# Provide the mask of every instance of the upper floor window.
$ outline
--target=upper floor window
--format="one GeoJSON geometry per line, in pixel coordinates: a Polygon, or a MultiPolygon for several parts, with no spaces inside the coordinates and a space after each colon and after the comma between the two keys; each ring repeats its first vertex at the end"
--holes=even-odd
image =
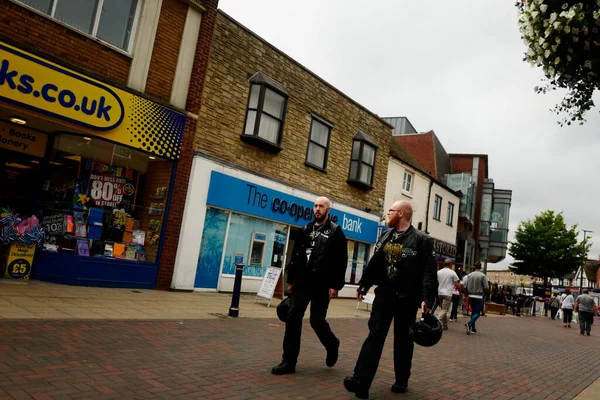
{"type": "Polygon", "coordinates": [[[448,202],[446,224],[452,226],[453,222],[454,204],[450,202],[448,202]]]}
{"type": "Polygon", "coordinates": [[[410,173],[405,171],[404,173],[404,177],[402,189],[403,192],[410,194],[412,190],[412,188],[413,174],[410,173]]]}
{"type": "Polygon", "coordinates": [[[282,150],[281,146],[283,127],[287,104],[287,93],[282,85],[260,72],[258,72],[250,79],[251,85],[244,129],[241,139],[245,141],[257,145],[265,150],[277,153],[282,150]]]}
{"type": "Polygon", "coordinates": [[[16,0],[64,23],[80,31],[100,39],[114,46],[127,51],[131,51],[133,33],[139,0],[16,0]]]}
{"type": "Polygon", "coordinates": [[[376,153],[378,147],[372,139],[367,135],[359,131],[353,138],[353,142],[348,183],[363,189],[373,189],[373,184],[376,153]]]}
{"type": "Polygon", "coordinates": [[[306,164],[308,165],[324,171],[326,170],[328,153],[329,148],[330,136],[332,125],[313,115],[306,159],[306,164]]]}
{"type": "Polygon", "coordinates": [[[436,220],[440,221],[441,219],[442,198],[441,196],[435,195],[434,209],[433,218],[436,220]]]}

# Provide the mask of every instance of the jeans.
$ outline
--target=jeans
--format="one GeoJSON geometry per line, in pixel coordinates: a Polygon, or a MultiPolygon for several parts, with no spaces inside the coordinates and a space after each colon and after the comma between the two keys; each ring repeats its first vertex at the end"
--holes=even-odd
{"type": "Polygon", "coordinates": [[[452,298],[452,310],[450,315],[450,319],[453,320],[457,320],[457,318],[458,308],[461,297],[460,295],[454,295],[453,293],[452,298]]]}
{"type": "Polygon", "coordinates": [[[586,333],[590,333],[593,322],[594,317],[594,313],[592,312],[580,311],[578,312],[580,327],[580,331],[582,334],[585,330],[586,333]]]}
{"type": "Polygon", "coordinates": [[[441,305],[440,308],[441,310],[438,315],[438,318],[442,324],[443,328],[446,329],[448,328],[448,315],[452,301],[452,297],[450,296],[442,296],[440,295],[439,297],[441,305]]]}
{"type": "Polygon", "coordinates": [[[483,304],[483,299],[471,298],[470,297],[470,301],[472,309],[472,313],[470,321],[468,323],[469,326],[473,332],[477,332],[477,330],[475,326],[475,322],[476,322],[480,315],[483,304]]]}

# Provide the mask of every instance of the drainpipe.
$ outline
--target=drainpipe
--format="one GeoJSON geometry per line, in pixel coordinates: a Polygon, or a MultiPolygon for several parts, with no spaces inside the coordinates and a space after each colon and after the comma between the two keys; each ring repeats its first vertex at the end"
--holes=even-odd
{"type": "Polygon", "coordinates": [[[434,183],[433,180],[430,180],[429,191],[427,205],[426,212],[425,231],[426,234],[429,234],[428,228],[429,216],[428,218],[430,206],[430,201],[433,183],[434,183]]]}

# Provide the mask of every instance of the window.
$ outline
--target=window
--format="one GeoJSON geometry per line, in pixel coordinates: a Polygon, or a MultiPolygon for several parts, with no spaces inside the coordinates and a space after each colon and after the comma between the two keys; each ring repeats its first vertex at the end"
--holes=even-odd
{"type": "Polygon", "coordinates": [[[326,123],[320,119],[313,116],[307,152],[306,163],[308,165],[324,171],[326,170],[328,151],[330,136],[332,127],[330,124],[326,123]]]}
{"type": "Polygon", "coordinates": [[[404,174],[404,178],[403,182],[402,191],[406,193],[411,193],[412,187],[413,174],[410,173],[405,171],[404,174]]]}
{"type": "Polygon", "coordinates": [[[434,212],[433,218],[436,220],[440,221],[441,219],[441,213],[442,201],[442,197],[435,195],[434,212]]]}
{"type": "Polygon", "coordinates": [[[353,142],[348,183],[363,189],[373,189],[373,182],[376,153],[378,147],[370,137],[360,131],[353,137],[353,142]]]}
{"type": "Polygon", "coordinates": [[[260,233],[254,232],[253,234],[250,252],[250,264],[253,265],[253,264],[262,265],[263,263],[264,255],[265,251],[265,247],[267,236],[265,233],[260,233]]]}
{"type": "Polygon", "coordinates": [[[453,221],[454,205],[453,203],[449,202],[448,203],[447,214],[446,223],[447,225],[452,226],[453,221]]]}
{"type": "Polygon", "coordinates": [[[251,85],[244,129],[242,136],[242,140],[260,147],[267,151],[277,153],[282,150],[281,146],[283,127],[287,103],[287,95],[282,85],[262,73],[259,72],[250,79],[251,85]]]}
{"type": "Polygon", "coordinates": [[[98,38],[114,46],[127,51],[131,51],[131,40],[135,17],[139,1],[135,0],[17,0],[22,3],[85,33],[98,38]]]}

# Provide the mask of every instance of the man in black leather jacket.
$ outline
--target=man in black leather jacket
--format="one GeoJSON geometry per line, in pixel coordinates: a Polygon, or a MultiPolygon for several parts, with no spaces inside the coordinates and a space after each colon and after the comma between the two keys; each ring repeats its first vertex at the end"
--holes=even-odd
{"type": "Polygon", "coordinates": [[[393,319],[394,323],[394,355],[395,381],[391,389],[393,393],[403,393],[407,390],[412,362],[414,344],[408,333],[410,326],[415,322],[417,311],[424,300],[423,313],[428,313],[433,305],[438,286],[433,240],[424,233],[415,229],[410,223],[413,211],[409,202],[396,201],[388,212],[387,226],[392,228],[381,235],[375,247],[374,253],[359,283],[357,297],[360,301],[372,285],[378,285],[375,291],[376,295],[368,324],[370,332],[363,345],[354,370],[354,375],[345,378],[344,385],[348,391],[353,392],[358,398],[367,399],[369,390],[377,370],[388,331],[393,319]]]}
{"type": "Polygon", "coordinates": [[[291,260],[286,269],[287,273],[288,292],[291,292],[291,304],[286,323],[286,329],[283,344],[283,361],[272,369],[272,374],[279,375],[294,373],[300,349],[302,325],[302,320],[309,303],[311,303],[310,316],[310,324],[327,351],[326,363],[327,367],[333,367],[337,361],[340,342],[331,330],[326,320],[327,309],[331,298],[336,297],[345,284],[345,273],[348,259],[347,248],[347,241],[341,227],[329,220],[329,213],[331,206],[330,200],[325,197],[318,197],[315,202],[313,209],[315,220],[304,227],[296,239],[291,260]]]}

